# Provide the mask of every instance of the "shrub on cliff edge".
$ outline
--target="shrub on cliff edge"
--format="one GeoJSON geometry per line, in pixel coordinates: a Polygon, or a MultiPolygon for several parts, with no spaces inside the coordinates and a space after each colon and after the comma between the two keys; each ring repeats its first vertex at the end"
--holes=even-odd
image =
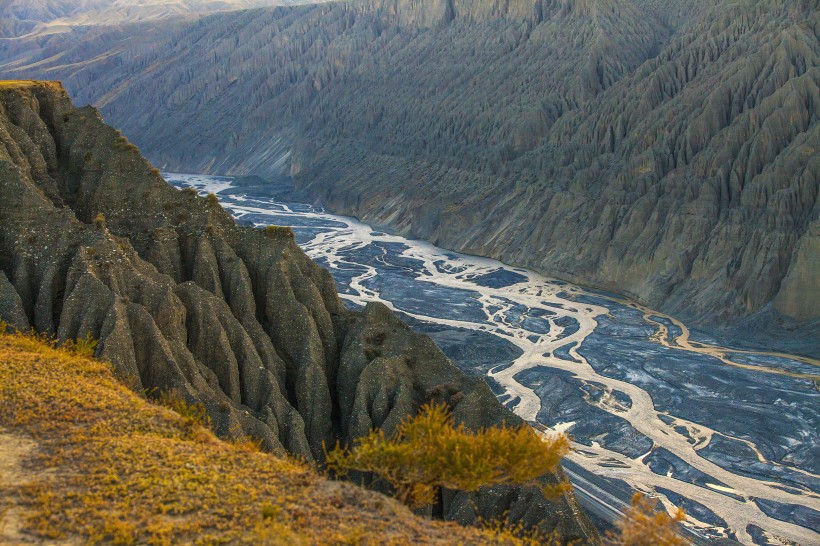
{"type": "MultiPolygon", "coordinates": [[[[341,475],[351,471],[370,472],[385,480],[395,489],[397,498],[411,507],[420,507],[434,503],[441,488],[474,492],[484,486],[500,484],[535,484],[538,478],[556,470],[562,457],[569,451],[569,440],[563,433],[542,437],[528,425],[492,427],[473,432],[466,429],[463,424],[456,425],[446,405],[428,404],[416,416],[402,421],[393,437],[387,437],[382,430],[374,430],[367,436],[356,440],[352,450],[338,447],[327,454],[327,465],[341,475]]],[[[567,483],[556,486],[542,487],[546,496],[553,497],[569,487],[567,483]]]]}

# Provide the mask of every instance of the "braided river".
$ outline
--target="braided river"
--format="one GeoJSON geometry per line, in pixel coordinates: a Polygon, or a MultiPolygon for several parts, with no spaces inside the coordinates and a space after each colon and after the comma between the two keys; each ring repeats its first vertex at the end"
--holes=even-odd
{"type": "Polygon", "coordinates": [[[419,241],[381,231],[351,218],[331,214],[311,205],[287,202],[242,188],[233,178],[165,173],[169,183],[217,194],[223,206],[243,223],[260,227],[274,224],[292,227],[304,252],[332,273],[342,299],[352,308],[378,300],[397,312],[416,330],[428,334],[465,374],[484,376],[502,403],[541,431],[564,431],[573,438],[573,449],[564,462],[584,506],[601,520],[611,520],[627,505],[633,490],[653,495],[671,510],[675,504],[687,510],[687,530],[697,542],[711,543],[723,540],[745,544],[820,544],[820,361],[804,357],[721,346],[705,332],[691,331],[681,321],[614,294],[593,291],[485,258],[459,254],[419,241]]]}

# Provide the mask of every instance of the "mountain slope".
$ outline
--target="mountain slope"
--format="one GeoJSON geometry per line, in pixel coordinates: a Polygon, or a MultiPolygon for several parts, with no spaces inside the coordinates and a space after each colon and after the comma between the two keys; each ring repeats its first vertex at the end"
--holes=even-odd
{"type": "Polygon", "coordinates": [[[648,0],[535,0],[465,2],[437,0],[410,3],[372,0],[347,3],[216,15],[192,24],[169,27],[100,28],[50,41],[2,43],[5,74],[35,74],[64,79],[83,101],[94,102],[138,142],[153,161],[169,169],[276,176],[291,173],[302,190],[333,208],[456,249],[499,258],[571,280],[625,293],[703,325],[782,323],[791,328],[811,328],[820,316],[820,281],[816,275],[819,177],[817,103],[820,65],[819,16],[816,1],[769,0],[667,3],[648,0]],[[144,114],[137,120],[126,115],[135,108],[144,114]]]}
{"type": "MultiPolygon", "coordinates": [[[[99,341],[96,355],[114,363],[117,376],[140,392],[178,391],[188,401],[204,404],[220,436],[254,436],[270,451],[286,451],[307,460],[322,460],[324,444],[349,443],[376,426],[390,433],[400,421],[430,399],[451,405],[455,418],[472,428],[520,421],[498,402],[483,379],[465,377],[426,336],[415,334],[382,305],[369,305],[359,313],[344,309],[329,273],[304,256],[288,228],[273,228],[262,232],[238,226],[214,199],[171,188],[124,137],[104,123],[93,107],[75,108],[59,83],[3,82],[0,88],[0,318],[20,329],[33,329],[66,340],[90,335],[99,341]]],[[[598,539],[570,494],[554,505],[546,502],[537,488],[503,488],[447,498],[443,514],[464,523],[513,511],[523,523],[595,543],[598,539]]]]}
{"type": "Polygon", "coordinates": [[[0,544],[72,544],[84,539],[91,544],[182,543],[198,542],[276,545],[341,544],[516,544],[509,537],[416,517],[396,501],[352,485],[323,479],[306,464],[260,452],[249,443],[230,444],[218,440],[194,419],[148,403],[115,380],[107,363],[89,360],[28,336],[0,334],[0,454],[0,544]]]}
{"type": "Polygon", "coordinates": [[[302,0],[142,0],[136,4],[130,0],[1,0],[0,5],[0,18],[8,29],[19,30],[8,34],[14,36],[30,33],[44,33],[65,32],[69,27],[95,25],[117,25],[128,22],[151,21],[183,16],[200,16],[211,13],[266,6],[295,5],[306,3],[302,0]]]}

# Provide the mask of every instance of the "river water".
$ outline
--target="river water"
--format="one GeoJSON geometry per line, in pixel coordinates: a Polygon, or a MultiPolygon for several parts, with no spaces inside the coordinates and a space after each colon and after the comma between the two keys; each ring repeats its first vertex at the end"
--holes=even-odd
{"type": "Polygon", "coordinates": [[[378,300],[397,312],[418,331],[429,334],[456,365],[468,374],[484,376],[505,406],[537,427],[570,433],[575,447],[565,462],[581,499],[587,498],[601,510],[623,508],[633,490],[654,494],[669,508],[678,504],[688,511],[688,527],[708,541],[723,537],[747,544],[820,544],[820,362],[807,358],[718,346],[704,332],[692,332],[680,321],[613,294],[595,292],[490,259],[458,254],[424,242],[382,232],[351,218],[332,215],[310,205],[282,202],[242,189],[232,178],[166,173],[169,183],[218,194],[222,205],[244,224],[293,226],[300,247],[335,277],[341,297],[352,307],[378,300]]]}

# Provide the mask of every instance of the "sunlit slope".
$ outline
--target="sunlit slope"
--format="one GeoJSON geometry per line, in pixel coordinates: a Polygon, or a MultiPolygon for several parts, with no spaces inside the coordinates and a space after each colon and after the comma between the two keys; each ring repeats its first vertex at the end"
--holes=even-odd
{"type": "Polygon", "coordinates": [[[194,411],[180,413],[152,404],[114,379],[111,365],[74,354],[32,337],[0,333],[0,543],[76,544],[180,544],[184,543],[279,544],[514,544],[502,536],[416,517],[393,499],[344,483],[328,481],[302,463],[258,451],[252,442],[224,443],[196,421],[194,411]]]}

